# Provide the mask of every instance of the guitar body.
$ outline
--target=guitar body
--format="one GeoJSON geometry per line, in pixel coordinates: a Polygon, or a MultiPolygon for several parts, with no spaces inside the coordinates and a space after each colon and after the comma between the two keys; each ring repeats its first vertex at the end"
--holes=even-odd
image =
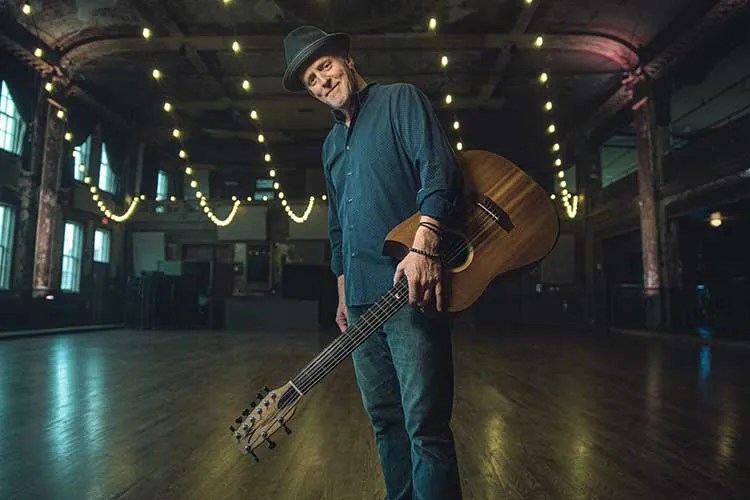
{"type": "MultiPolygon", "coordinates": [[[[461,216],[441,244],[444,273],[444,290],[448,310],[456,312],[466,309],[477,299],[496,276],[535,264],[545,257],[555,245],[559,232],[559,221],[556,209],[542,188],[510,161],[497,155],[483,151],[468,151],[458,155],[465,186],[461,216]]],[[[254,450],[265,444],[270,450],[277,445],[270,437],[281,429],[291,433],[287,426],[299,401],[330,373],[389,318],[408,303],[408,279],[404,276],[359,318],[285,384],[272,390],[267,387],[242,412],[229,428],[240,453],[259,459],[254,450]]],[[[384,244],[384,253],[398,259],[404,258],[413,242],[421,214],[417,213],[390,230],[384,244]]]]}
{"type": "MultiPolygon", "coordinates": [[[[537,263],[550,253],[559,236],[559,220],[557,210],[547,194],[536,182],[510,161],[500,156],[484,151],[466,151],[457,156],[464,178],[464,217],[450,232],[442,253],[461,247],[463,251],[445,266],[445,295],[448,311],[455,312],[465,310],[482,294],[490,282],[499,275],[537,263]]],[[[417,213],[391,230],[386,238],[384,253],[400,260],[412,245],[421,215],[417,213]]]]}

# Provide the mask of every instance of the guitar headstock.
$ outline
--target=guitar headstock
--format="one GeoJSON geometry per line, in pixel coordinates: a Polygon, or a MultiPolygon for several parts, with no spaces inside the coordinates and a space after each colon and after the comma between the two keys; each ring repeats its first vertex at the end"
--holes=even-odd
{"type": "Polygon", "coordinates": [[[269,449],[275,448],[276,443],[269,438],[281,428],[288,434],[292,432],[287,426],[287,422],[292,418],[297,404],[300,399],[300,394],[289,381],[288,383],[274,390],[264,387],[263,391],[258,393],[255,400],[250,403],[235,420],[235,424],[229,427],[235,441],[241,453],[245,455],[249,454],[256,463],[259,459],[253,450],[266,443],[269,449]]]}

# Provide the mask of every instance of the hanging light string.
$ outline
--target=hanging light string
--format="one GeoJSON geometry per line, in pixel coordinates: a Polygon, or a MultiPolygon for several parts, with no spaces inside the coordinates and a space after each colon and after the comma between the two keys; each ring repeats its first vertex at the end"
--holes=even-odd
{"type": "MultiPolygon", "coordinates": [[[[296,223],[303,223],[307,221],[316,200],[316,196],[310,196],[307,208],[302,215],[297,215],[292,209],[285,195],[280,177],[273,165],[270,144],[267,133],[263,129],[263,121],[257,109],[251,108],[248,112],[248,118],[255,124],[257,132],[257,141],[263,151],[263,162],[267,164],[268,174],[273,180],[273,188],[280,202],[289,218],[296,223]]],[[[243,79],[240,85],[243,91],[248,94],[252,92],[253,87],[246,66],[246,62],[242,54],[243,49],[240,43],[234,15],[233,17],[231,8],[235,2],[231,0],[221,0],[226,8],[227,20],[231,25],[234,35],[230,48],[237,57],[243,75],[243,79]]],[[[247,197],[248,202],[253,200],[252,195],[247,197]]],[[[327,196],[324,194],[320,197],[325,201],[327,196]]],[[[263,196],[263,201],[268,201],[267,197],[263,196]]]]}
{"type": "MultiPolygon", "coordinates": [[[[455,102],[455,98],[450,91],[450,78],[449,69],[451,62],[447,52],[443,52],[439,55],[437,63],[443,74],[443,82],[441,87],[443,91],[442,100],[446,106],[450,107],[452,115],[451,123],[449,128],[453,131],[455,138],[454,146],[457,151],[463,150],[465,146],[461,134],[461,125],[458,119],[456,108],[452,106],[455,102]]],[[[427,28],[428,32],[437,33],[438,29],[438,18],[433,16],[428,19],[427,24],[427,28]]]]}
{"type": "MultiPolygon", "coordinates": [[[[561,148],[559,124],[555,122],[554,118],[556,115],[557,107],[553,101],[552,96],[552,79],[549,73],[545,71],[539,74],[537,78],[539,84],[544,90],[542,106],[545,116],[551,117],[545,124],[547,134],[551,139],[550,152],[552,161],[556,171],[554,182],[559,185],[562,202],[567,214],[570,219],[574,219],[578,213],[579,195],[574,195],[569,191],[567,182],[565,178],[565,171],[561,148]]],[[[544,42],[544,37],[540,35],[535,38],[533,43],[535,48],[542,49],[544,42]]],[[[550,199],[556,199],[556,194],[552,193],[550,199]]],[[[528,6],[534,2],[524,0],[528,6]]]]}
{"type": "MultiPolygon", "coordinates": [[[[182,113],[171,97],[166,84],[170,77],[159,63],[154,55],[152,62],[152,67],[150,71],[150,76],[157,84],[162,97],[161,111],[169,117],[172,123],[171,137],[178,145],[177,160],[182,162],[184,173],[190,181],[189,186],[193,189],[193,193],[206,217],[217,226],[227,226],[233,221],[240,203],[236,195],[232,197],[232,206],[228,215],[223,219],[218,217],[215,212],[215,207],[209,206],[209,197],[201,191],[199,182],[194,176],[195,172],[189,161],[190,155],[186,141],[188,133],[187,121],[182,118],[182,113]]],[[[156,35],[150,27],[144,26],[140,35],[149,42],[156,35]]],[[[175,201],[175,197],[171,197],[170,201],[175,201]]]]}
{"type": "MultiPolygon", "coordinates": [[[[97,185],[91,185],[89,189],[91,195],[92,201],[96,203],[101,212],[108,218],[116,222],[123,222],[127,220],[131,217],[141,200],[144,199],[144,195],[135,196],[126,210],[120,214],[113,212],[112,207],[106,205],[105,201],[100,197],[97,185]]],[[[28,25],[21,20],[21,16],[28,18],[30,23],[34,28],[36,39],[41,41],[42,39],[35,17],[37,13],[35,8],[28,2],[22,2],[19,9],[18,16],[16,20],[20,25],[28,25]]],[[[67,109],[61,104],[51,101],[58,109],[55,114],[56,118],[62,121],[66,124],[66,130],[63,136],[64,140],[70,143],[74,141],[74,136],[68,125],[68,118],[67,109]]],[[[89,171],[88,165],[82,163],[78,168],[84,177],[83,182],[89,186],[92,182],[91,176],[87,175],[89,171]]],[[[54,95],[56,89],[52,75],[44,84],[44,89],[49,95],[54,95]]],[[[38,46],[33,52],[35,57],[44,60],[44,50],[38,46]]],[[[74,158],[79,159],[79,153],[74,149],[72,155],[74,158]]]]}

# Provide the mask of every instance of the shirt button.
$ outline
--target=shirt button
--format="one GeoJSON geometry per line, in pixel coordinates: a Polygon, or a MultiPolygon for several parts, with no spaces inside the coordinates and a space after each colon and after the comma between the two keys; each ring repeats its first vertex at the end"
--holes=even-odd
{"type": "Polygon", "coordinates": [[[350,146],[348,144],[346,147],[346,150],[350,150],[350,146]]]}
{"type": "Polygon", "coordinates": [[[348,198],[348,202],[351,203],[352,202],[352,198],[348,198]]]}
{"type": "Polygon", "coordinates": [[[352,172],[350,170],[348,173],[347,171],[347,176],[351,176],[352,172]]]}
{"type": "Polygon", "coordinates": [[[352,252],[351,255],[353,257],[355,257],[356,256],[356,252],[352,252]]]}
{"type": "Polygon", "coordinates": [[[353,230],[354,229],[354,225],[350,225],[349,228],[351,230],[353,230]]]}

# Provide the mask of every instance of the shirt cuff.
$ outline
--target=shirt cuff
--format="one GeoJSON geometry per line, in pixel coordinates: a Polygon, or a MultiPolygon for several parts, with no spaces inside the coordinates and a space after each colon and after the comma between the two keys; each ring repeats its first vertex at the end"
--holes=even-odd
{"type": "Polygon", "coordinates": [[[437,191],[424,198],[419,208],[420,215],[428,216],[437,219],[445,219],[449,218],[453,215],[455,207],[455,203],[447,198],[445,194],[437,191]]]}

